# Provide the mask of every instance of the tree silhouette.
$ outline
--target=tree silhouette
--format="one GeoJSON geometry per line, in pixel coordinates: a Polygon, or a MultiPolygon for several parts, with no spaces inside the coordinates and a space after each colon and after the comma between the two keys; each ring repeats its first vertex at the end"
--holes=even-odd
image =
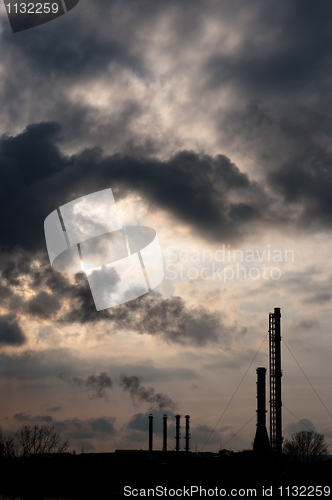
{"type": "Polygon", "coordinates": [[[25,456],[29,456],[33,454],[52,453],[54,452],[61,453],[65,452],[69,446],[69,438],[61,443],[61,438],[60,431],[56,431],[53,425],[35,425],[31,426],[25,425],[15,435],[20,447],[20,455],[25,456]]]}
{"type": "Polygon", "coordinates": [[[307,464],[323,459],[328,453],[328,449],[329,447],[325,441],[323,434],[315,433],[312,431],[301,431],[291,435],[291,440],[285,440],[283,448],[284,453],[290,456],[295,461],[307,464]]]}
{"type": "Polygon", "coordinates": [[[18,456],[19,453],[17,443],[15,437],[15,436],[3,433],[4,432],[0,431],[0,444],[2,449],[3,457],[8,458],[14,457],[18,456]]]}

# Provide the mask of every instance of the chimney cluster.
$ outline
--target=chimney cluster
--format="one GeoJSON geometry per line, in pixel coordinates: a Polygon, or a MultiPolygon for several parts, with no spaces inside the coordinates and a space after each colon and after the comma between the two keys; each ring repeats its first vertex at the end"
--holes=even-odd
{"type": "MultiPolygon", "coordinates": [[[[185,419],[185,450],[188,454],[189,450],[190,430],[190,416],[186,414],[185,419]]],[[[176,442],[175,446],[176,452],[180,452],[180,439],[181,435],[180,428],[180,422],[181,416],[179,415],[175,415],[176,423],[176,434],[175,438],[176,442]]],[[[149,420],[149,452],[153,452],[153,414],[149,414],[148,418],[149,420]]],[[[166,452],[167,450],[167,422],[168,418],[167,414],[163,414],[163,451],[166,452]]]]}
{"type": "MultiPolygon", "coordinates": [[[[282,452],[282,412],[281,389],[281,379],[282,375],[281,364],[281,317],[280,308],[275,308],[273,313],[269,313],[269,344],[270,406],[270,440],[269,440],[266,427],[266,367],[257,367],[257,427],[254,442],[254,450],[264,456],[266,452],[270,449],[280,455],[282,452]]],[[[180,452],[180,439],[181,437],[180,424],[181,415],[177,414],[175,417],[175,427],[176,431],[175,440],[175,448],[176,452],[180,452]]],[[[190,415],[185,415],[185,452],[189,454],[190,426],[190,415]]],[[[167,423],[168,417],[165,413],[163,416],[163,451],[167,452],[167,423]]],[[[153,452],[153,415],[149,413],[149,451],[153,452]]]]}

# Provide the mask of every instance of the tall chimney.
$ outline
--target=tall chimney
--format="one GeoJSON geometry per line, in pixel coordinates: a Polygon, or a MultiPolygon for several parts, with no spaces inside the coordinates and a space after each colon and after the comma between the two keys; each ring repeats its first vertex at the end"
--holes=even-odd
{"type": "Polygon", "coordinates": [[[149,452],[152,452],[153,450],[153,415],[151,414],[150,413],[148,417],[149,419],[149,452]]]}
{"type": "Polygon", "coordinates": [[[266,367],[260,367],[256,369],[257,377],[257,424],[256,433],[254,441],[254,450],[258,452],[264,452],[268,451],[269,447],[269,441],[266,426],[266,367]]]}
{"type": "Polygon", "coordinates": [[[280,316],[281,318],[280,308],[275,308],[274,313],[270,313],[269,318],[269,329],[270,351],[270,442],[272,450],[280,454],[282,453],[282,412],[281,389],[281,379],[282,375],[281,366],[281,339],[280,316]]]}
{"type": "Polygon", "coordinates": [[[163,451],[166,452],[167,450],[167,417],[168,419],[167,414],[164,414],[163,417],[163,451]]]}
{"type": "Polygon", "coordinates": [[[186,424],[185,425],[186,434],[185,435],[185,450],[188,454],[189,451],[189,447],[190,433],[190,425],[189,423],[190,417],[191,416],[187,415],[185,417],[186,424]]]}
{"type": "Polygon", "coordinates": [[[180,448],[180,420],[181,416],[179,415],[177,415],[175,416],[176,420],[176,452],[179,452],[180,448]]]}

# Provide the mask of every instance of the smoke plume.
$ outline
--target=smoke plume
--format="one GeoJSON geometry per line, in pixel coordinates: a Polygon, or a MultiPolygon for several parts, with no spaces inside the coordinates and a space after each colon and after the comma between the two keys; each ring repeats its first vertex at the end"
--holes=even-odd
{"type": "Polygon", "coordinates": [[[145,387],[141,384],[142,378],[135,375],[129,376],[122,374],[120,378],[120,385],[124,391],[129,392],[134,404],[138,404],[142,402],[146,402],[150,403],[160,410],[166,408],[175,409],[176,405],[171,398],[164,394],[160,393],[155,393],[154,388],[150,387],[145,387]]]}

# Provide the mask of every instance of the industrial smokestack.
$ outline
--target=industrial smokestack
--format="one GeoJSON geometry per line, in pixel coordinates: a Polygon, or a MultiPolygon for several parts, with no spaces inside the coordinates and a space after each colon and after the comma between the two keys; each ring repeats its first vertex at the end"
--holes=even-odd
{"type": "Polygon", "coordinates": [[[185,439],[185,450],[188,454],[189,451],[189,447],[190,433],[190,425],[189,423],[190,417],[191,416],[187,415],[185,417],[186,424],[185,425],[185,432],[186,430],[185,439]]]}
{"type": "Polygon", "coordinates": [[[175,416],[176,420],[176,452],[179,452],[180,448],[180,420],[181,416],[179,415],[177,415],[175,416]]]}
{"type": "Polygon", "coordinates": [[[167,450],[167,417],[168,419],[167,414],[164,414],[163,417],[163,451],[166,452],[167,450]]]}
{"type": "Polygon", "coordinates": [[[280,308],[275,308],[274,313],[270,313],[269,318],[269,330],[270,352],[270,443],[272,450],[280,454],[282,453],[282,412],[281,389],[281,379],[282,375],[281,366],[281,336],[280,319],[281,317],[280,308]]]}
{"type": "Polygon", "coordinates": [[[148,417],[149,419],[149,451],[152,452],[153,450],[153,415],[151,414],[150,413],[148,417]]]}
{"type": "Polygon", "coordinates": [[[257,424],[256,433],[254,441],[254,450],[258,452],[264,452],[268,451],[269,447],[269,441],[266,426],[266,367],[260,367],[256,369],[257,377],[257,424]]]}

